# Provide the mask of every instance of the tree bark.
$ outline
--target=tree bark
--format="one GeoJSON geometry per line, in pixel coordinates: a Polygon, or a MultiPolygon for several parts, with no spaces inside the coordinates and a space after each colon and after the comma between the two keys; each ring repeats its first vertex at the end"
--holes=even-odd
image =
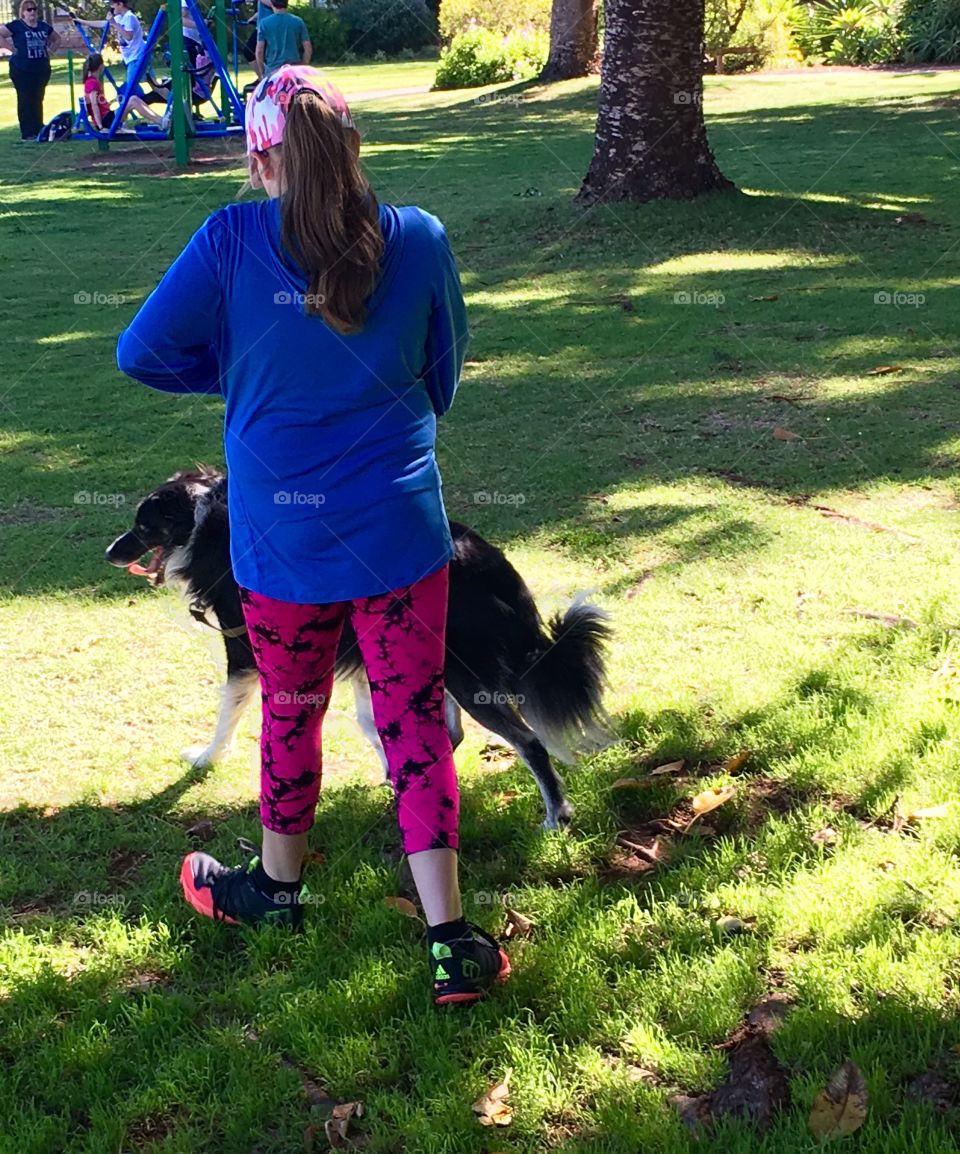
{"type": "Polygon", "coordinates": [[[721,174],[707,140],[702,103],[703,84],[704,0],[606,0],[606,22],[599,109],[592,161],[577,198],[582,202],[624,200],[687,199],[712,191],[735,187],[721,174]]]}
{"type": "Polygon", "coordinates": [[[551,12],[550,43],[549,57],[539,79],[545,81],[551,81],[576,78],[589,74],[595,66],[598,48],[596,0],[553,0],[551,12]]]}

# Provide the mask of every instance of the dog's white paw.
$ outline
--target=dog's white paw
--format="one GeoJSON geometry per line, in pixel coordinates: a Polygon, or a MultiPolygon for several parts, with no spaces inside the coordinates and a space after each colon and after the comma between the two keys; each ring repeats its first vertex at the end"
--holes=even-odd
{"type": "Polygon", "coordinates": [[[546,830],[551,830],[564,829],[570,824],[574,811],[574,806],[569,801],[565,800],[561,806],[553,813],[548,813],[547,817],[542,824],[542,828],[546,830]]]}
{"type": "Polygon", "coordinates": [[[180,754],[180,759],[195,768],[206,768],[214,764],[223,752],[211,746],[194,745],[183,750],[180,754]]]}

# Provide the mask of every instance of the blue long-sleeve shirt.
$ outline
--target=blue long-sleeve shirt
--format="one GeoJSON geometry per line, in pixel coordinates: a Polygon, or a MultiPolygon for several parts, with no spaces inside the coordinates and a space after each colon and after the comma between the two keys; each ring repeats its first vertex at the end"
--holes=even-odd
{"type": "Polygon", "coordinates": [[[233,568],[238,583],[261,594],[289,602],[322,603],[375,595],[411,583],[443,566],[453,553],[435,456],[436,418],[450,407],[460,377],[468,337],[465,310],[456,266],[440,221],[417,208],[381,206],[380,221],[385,243],[380,282],[369,300],[369,316],[361,333],[344,337],[302,307],[308,283],[285,263],[280,244],[279,201],[231,205],[214,213],[197,232],[118,340],[118,365],[123,372],[158,390],[189,393],[222,393],[226,403],[224,432],[233,568]]]}

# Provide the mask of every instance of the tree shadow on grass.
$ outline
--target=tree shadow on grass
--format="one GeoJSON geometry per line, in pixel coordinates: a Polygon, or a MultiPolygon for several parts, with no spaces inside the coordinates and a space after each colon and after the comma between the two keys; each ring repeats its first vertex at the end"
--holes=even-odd
{"type": "MultiPolygon", "coordinates": [[[[368,114],[373,139],[385,147],[370,163],[386,180],[413,171],[438,197],[463,263],[474,329],[471,364],[455,408],[441,426],[439,451],[450,511],[503,544],[543,526],[593,555],[643,530],[642,517],[592,526],[583,546],[578,518],[595,516],[589,495],[627,486],[716,482],[721,499],[731,486],[747,495],[777,500],[879,481],[944,480],[955,469],[955,393],[952,316],[938,261],[949,241],[946,223],[894,225],[903,140],[930,140],[926,117],[937,132],[950,130],[951,109],[876,109],[896,119],[896,135],[878,128],[871,144],[872,186],[837,164],[816,188],[839,202],[791,193],[767,171],[757,194],[708,197],[692,205],[611,206],[586,215],[569,200],[570,171],[580,172],[589,93],[527,103],[368,114]],[[902,289],[926,291],[926,303],[910,310],[874,304],[875,295],[902,289]],[[522,504],[478,506],[473,494],[492,491],[525,496],[522,504]],[[880,364],[902,367],[879,383],[865,376],[880,364]],[[540,166],[535,197],[512,194],[529,190],[534,156],[540,166]],[[787,445],[773,436],[784,425],[800,439],[787,445]],[[477,198],[477,166],[491,177],[477,198]]],[[[104,508],[77,509],[76,493],[122,494],[128,502],[180,467],[219,456],[221,406],[217,401],[153,396],[130,382],[90,380],[90,350],[112,362],[112,343],[134,303],[109,312],[59,307],[71,284],[43,288],[39,303],[50,312],[49,329],[16,349],[21,364],[37,363],[3,397],[16,447],[0,458],[1,514],[12,521],[5,579],[12,594],[83,589],[111,599],[129,594],[129,585],[100,565],[100,552],[118,524],[104,508]],[[56,342],[70,328],[63,315],[91,334],[82,343],[56,342]]],[[[774,108],[715,116],[778,173],[799,162],[814,138],[824,146],[825,164],[842,156],[864,113],[862,107],[797,106],[797,120],[774,108]]],[[[142,178],[84,185],[84,210],[95,220],[117,219],[115,196],[147,196],[142,178]]],[[[765,534],[745,522],[738,531],[717,501],[714,525],[700,530],[708,552],[733,532],[745,549],[762,548],[765,534]]],[[[911,167],[918,195],[934,199],[948,180],[941,165],[911,167]]],[[[124,277],[93,259],[86,262],[109,291],[133,291],[118,280],[155,280],[139,271],[124,277]]],[[[40,194],[27,202],[29,212],[62,217],[63,202],[40,194]]],[[[150,254],[157,276],[185,236],[150,254]]],[[[204,178],[213,199],[226,198],[226,178],[204,178]]]]}

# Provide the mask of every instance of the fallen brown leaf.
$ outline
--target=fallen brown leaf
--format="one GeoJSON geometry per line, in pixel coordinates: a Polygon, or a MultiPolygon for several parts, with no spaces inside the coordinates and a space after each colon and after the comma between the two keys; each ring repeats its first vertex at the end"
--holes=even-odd
{"type": "Polygon", "coordinates": [[[510,803],[520,796],[519,792],[513,791],[503,791],[493,795],[493,799],[497,804],[498,809],[506,808],[510,803]]]}
{"type": "Polygon", "coordinates": [[[619,835],[616,839],[616,844],[638,855],[648,861],[655,864],[665,860],[667,855],[658,838],[654,840],[652,844],[648,846],[630,840],[619,835]]]}
{"type": "Polygon", "coordinates": [[[773,435],[775,439],[785,442],[792,442],[800,439],[799,435],[781,426],[778,426],[773,429],[773,435]]]}
{"type": "Polygon", "coordinates": [[[726,761],[723,766],[723,772],[733,774],[740,771],[752,755],[752,751],[747,749],[733,756],[726,761]]]}
{"type": "Polygon", "coordinates": [[[825,845],[832,845],[838,840],[838,834],[836,830],[829,826],[817,831],[811,835],[811,840],[815,843],[825,845]]]}
{"type": "Polygon", "coordinates": [[[387,907],[396,911],[408,917],[420,920],[420,916],[416,907],[412,901],[403,897],[395,896],[389,896],[384,899],[384,903],[387,907]]]}
{"type": "Polygon", "coordinates": [[[859,1068],[853,1062],[846,1062],[832,1074],[825,1088],[816,1096],[809,1120],[809,1128],[817,1138],[844,1136],[854,1133],[862,1125],[866,1118],[868,1099],[866,1083],[859,1068]]]}
{"type": "Polygon", "coordinates": [[[901,225],[906,223],[919,224],[924,224],[928,223],[928,219],[920,213],[912,212],[897,215],[894,219],[894,224],[901,225]]]}
{"type": "Polygon", "coordinates": [[[662,775],[670,774],[681,771],[684,767],[685,761],[683,759],[664,764],[652,770],[649,775],[651,777],[662,775]]]}
{"type": "Polygon", "coordinates": [[[512,1108],[504,1101],[510,1094],[509,1083],[512,1073],[512,1068],[508,1068],[505,1073],[503,1079],[493,1085],[474,1103],[472,1108],[482,1126],[506,1126],[512,1122],[512,1108]]]}
{"type": "Polygon", "coordinates": [[[699,817],[711,812],[734,797],[737,789],[731,785],[708,789],[696,795],[692,800],[692,806],[695,818],[699,817]]]}
{"type": "Polygon", "coordinates": [[[332,1109],[332,1115],[324,1124],[325,1135],[332,1149],[339,1149],[351,1147],[348,1137],[349,1124],[352,1117],[360,1118],[363,1114],[363,1104],[357,1101],[335,1104],[332,1109]]]}
{"type": "Polygon", "coordinates": [[[759,296],[751,296],[749,299],[754,302],[773,302],[779,299],[777,294],[771,294],[773,295],[759,296]]]}
{"type": "Polygon", "coordinates": [[[952,809],[950,802],[935,806],[913,809],[906,813],[906,820],[919,819],[936,819],[950,816],[952,809]]]}
{"type": "Polygon", "coordinates": [[[883,366],[880,366],[868,371],[866,375],[886,375],[904,371],[904,366],[900,365],[887,365],[883,366]]]}
{"type": "Polygon", "coordinates": [[[207,820],[203,820],[195,823],[187,828],[185,832],[190,836],[196,838],[201,841],[210,841],[215,837],[217,832],[216,827],[212,821],[207,820]]]}
{"type": "Polygon", "coordinates": [[[621,778],[612,784],[611,789],[619,790],[626,789],[647,788],[648,783],[645,779],[635,778],[621,778]]]}
{"type": "Polygon", "coordinates": [[[508,906],[505,906],[507,921],[503,936],[508,940],[518,937],[525,937],[531,934],[536,923],[522,914],[508,906]]]}

